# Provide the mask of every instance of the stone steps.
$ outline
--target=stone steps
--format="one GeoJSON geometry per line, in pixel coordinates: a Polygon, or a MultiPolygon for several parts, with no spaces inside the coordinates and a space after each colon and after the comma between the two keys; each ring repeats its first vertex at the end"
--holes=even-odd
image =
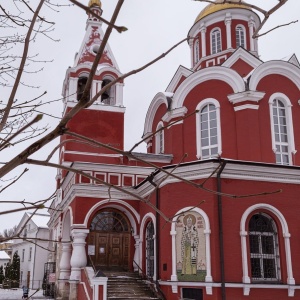
{"type": "Polygon", "coordinates": [[[125,272],[114,272],[108,271],[104,274],[108,277],[107,288],[107,299],[110,300],[160,300],[153,293],[149,287],[146,281],[142,280],[137,273],[125,272]]]}

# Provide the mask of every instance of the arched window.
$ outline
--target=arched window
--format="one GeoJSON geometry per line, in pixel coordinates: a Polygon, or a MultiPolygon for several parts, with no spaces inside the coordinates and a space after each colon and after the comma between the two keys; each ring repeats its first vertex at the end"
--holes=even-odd
{"type": "Polygon", "coordinates": [[[259,213],[252,216],[249,222],[249,242],[250,248],[251,270],[251,276],[253,281],[276,281],[280,280],[280,274],[279,253],[278,244],[277,229],[274,220],[269,216],[263,213],[259,213]]]}
{"type": "MultiPolygon", "coordinates": [[[[101,102],[104,104],[111,105],[115,105],[116,101],[115,96],[115,86],[112,86],[104,92],[101,96],[101,102]]],[[[101,88],[102,88],[111,82],[113,80],[110,78],[104,78],[102,82],[101,88]]]]}
{"type": "Polygon", "coordinates": [[[151,221],[147,224],[146,231],[146,236],[145,234],[146,240],[146,275],[152,278],[153,278],[154,274],[154,230],[154,226],[152,221],[151,221]]]}
{"type": "Polygon", "coordinates": [[[164,153],[164,130],[160,128],[163,128],[163,124],[161,121],[158,125],[156,130],[160,130],[156,133],[155,138],[155,152],[156,154],[160,154],[164,153]]]}
{"type": "MultiPolygon", "coordinates": [[[[79,101],[81,98],[83,94],[88,78],[86,75],[85,75],[78,77],[77,88],[77,100],[79,101]]],[[[90,99],[90,92],[88,95],[88,99],[90,99]]]]}
{"type": "Polygon", "coordinates": [[[198,60],[199,62],[200,56],[200,51],[199,44],[199,40],[197,39],[194,44],[194,64],[197,64],[198,60]]]}
{"type": "Polygon", "coordinates": [[[271,97],[269,102],[270,106],[270,110],[272,131],[272,145],[276,158],[276,163],[284,165],[292,165],[292,153],[295,153],[294,139],[292,118],[291,105],[290,101],[284,94],[276,93],[271,97]]]}
{"type": "Polygon", "coordinates": [[[221,150],[220,117],[219,102],[213,99],[208,99],[201,102],[197,107],[199,111],[196,124],[197,128],[197,157],[203,159],[211,158],[216,157],[221,154],[221,150]]]}
{"type": "Polygon", "coordinates": [[[243,26],[239,25],[236,28],[236,46],[237,48],[241,46],[241,47],[246,48],[246,47],[245,30],[243,26]]]}
{"type": "Polygon", "coordinates": [[[222,51],[221,40],[221,33],[220,29],[213,29],[211,33],[211,54],[215,54],[222,51]]]}

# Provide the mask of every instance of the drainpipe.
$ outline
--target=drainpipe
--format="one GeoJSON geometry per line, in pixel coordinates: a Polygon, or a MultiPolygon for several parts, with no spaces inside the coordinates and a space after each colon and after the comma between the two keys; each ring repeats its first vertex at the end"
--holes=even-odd
{"type": "MultiPolygon", "coordinates": [[[[160,264],[159,266],[160,261],[159,256],[160,258],[160,250],[159,252],[160,246],[159,240],[160,238],[160,229],[159,231],[160,225],[160,216],[158,212],[156,210],[156,233],[155,231],[156,239],[156,280],[157,282],[160,278],[160,264]]],[[[158,211],[160,208],[160,191],[158,187],[156,189],[156,207],[158,211]]]]}
{"type": "Polygon", "coordinates": [[[218,207],[218,211],[219,231],[220,253],[220,260],[221,280],[221,290],[222,300],[226,300],[225,279],[224,255],[224,251],[223,230],[223,225],[222,204],[222,196],[220,193],[222,192],[221,185],[221,174],[223,171],[226,165],[226,161],[222,160],[220,160],[221,167],[220,168],[217,173],[217,189],[218,195],[217,193],[218,207]]]}

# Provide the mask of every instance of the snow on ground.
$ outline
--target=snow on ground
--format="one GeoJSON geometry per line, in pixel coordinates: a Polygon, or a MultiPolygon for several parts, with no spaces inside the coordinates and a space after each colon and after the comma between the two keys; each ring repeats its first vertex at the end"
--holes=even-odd
{"type": "MultiPolygon", "coordinates": [[[[22,299],[23,292],[22,289],[0,289],[0,299],[3,300],[18,300],[22,299]]],[[[54,299],[52,298],[51,298],[43,296],[43,292],[44,291],[40,290],[36,293],[35,294],[33,293],[36,291],[34,290],[30,290],[29,292],[29,296],[33,294],[35,295],[33,295],[30,299],[40,300],[49,299],[54,299]]]]}

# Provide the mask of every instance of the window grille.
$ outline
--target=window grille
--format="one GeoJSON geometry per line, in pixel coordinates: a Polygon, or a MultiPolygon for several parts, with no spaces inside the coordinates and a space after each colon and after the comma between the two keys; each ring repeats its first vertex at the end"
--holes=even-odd
{"type": "Polygon", "coordinates": [[[245,48],[245,33],[243,28],[241,27],[243,26],[237,26],[236,29],[236,47],[240,47],[240,46],[244,48],[245,48]]]}
{"type": "Polygon", "coordinates": [[[146,258],[147,276],[152,277],[153,277],[154,273],[154,229],[153,222],[149,222],[146,228],[146,258]]]}
{"type": "Polygon", "coordinates": [[[278,281],[280,278],[279,255],[278,246],[278,238],[277,233],[276,226],[273,219],[267,215],[261,214],[256,214],[251,217],[249,224],[249,241],[250,247],[251,269],[251,275],[253,281],[278,281]]]}

